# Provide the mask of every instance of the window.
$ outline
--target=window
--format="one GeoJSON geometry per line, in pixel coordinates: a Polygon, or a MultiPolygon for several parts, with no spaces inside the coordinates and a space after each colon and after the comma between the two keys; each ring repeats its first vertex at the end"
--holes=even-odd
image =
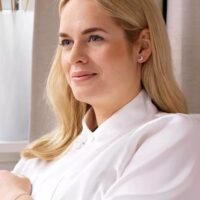
{"type": "Polygon", "coordinates": [[[8,11],[11,10],[13,11],[18,10],[27,10],[29,5],[30,5],[30,1],[28,0],[0,0],[0,10],[8,11]]]}
{"type": "Polygon", "coordinates": [[[31,82],[32,60],[32,46],[33,32],[34,10],[34,0],[0,0],[0,71],[0,161],[1,163],[2,154],[19,152],[24,146],[28,142],[29,134],[30,106],[31,82]]]}

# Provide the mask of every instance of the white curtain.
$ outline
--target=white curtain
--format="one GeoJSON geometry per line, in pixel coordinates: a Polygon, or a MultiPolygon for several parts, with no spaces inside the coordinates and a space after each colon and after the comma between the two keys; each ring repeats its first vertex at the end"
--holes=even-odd
{"type": "Polygon", "coordinates": [[[31,82],[32,60],[32,46],[33,24],[33,11],[19,11],[15,12],[7,11],[2,11],[0,14],[0,141],[9,141],[24,140],[28,138],[29,127],[30,111],[30,104],[31,82]]]}
{"type": "Polygon", "coordinates": [[[196,113],[200,113],[200,36],[200,0],[168,0],[167,13],[167,27],[171,43],[172,53],[174,65],[174,69],[177,80],[179,84],[187,98],[189,105],[190,112],[196,113]]]}

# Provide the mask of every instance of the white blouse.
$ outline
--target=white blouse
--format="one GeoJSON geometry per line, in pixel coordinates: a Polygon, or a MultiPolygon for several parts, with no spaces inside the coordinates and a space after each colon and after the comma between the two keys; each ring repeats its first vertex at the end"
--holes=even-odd
{"type": "Polygon", "coordinates": [[[89,130],[83,119],[83,131],[73,143],[70,150],[60,158],[51,162],[47,162],[37,159],[27,159],[22,158],[16,166],[13,172],[17,174],[21,174],[28,177],[31,181],[33,185],[32,196],[34,200],[200,200],[200,194],[200,115],[170,114],[159,112],[145,92],[141,91],[139,95],[109,118],[93,132],[89,130]]]}

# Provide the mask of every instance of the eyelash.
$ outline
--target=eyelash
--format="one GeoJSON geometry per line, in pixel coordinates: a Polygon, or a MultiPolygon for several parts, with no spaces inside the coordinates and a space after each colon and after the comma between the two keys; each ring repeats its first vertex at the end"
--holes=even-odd
{"type": "Polygon", "coordinates": [[[89,38],[89,40],[93,39],[91,38],[96,39],[92,41],[102,41],[104,39],[100,36],[96,35],[91,35],[89,38]]]}
{"type": "MultiPolygon", "coordinates": [[[[88,42],[93,42],[91,41],[96,42],[103,41],[104,39],[104,38],[98,35],[90,35],[88,39],[88,42]]],[[[64,46],[68,46],[74,41],[67,39],[63,39],[60,44],[60,45],[64,47],[64,46]]]]}

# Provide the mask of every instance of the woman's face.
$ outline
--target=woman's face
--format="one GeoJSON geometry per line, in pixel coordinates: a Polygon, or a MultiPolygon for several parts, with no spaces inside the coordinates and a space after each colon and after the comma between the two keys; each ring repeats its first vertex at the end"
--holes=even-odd
{"type": "Polygon", "coordinates": [[[70,0],[63,9],[61,13],[59,36],[60,43],[63,46],[61,58],[61,64],[65,73],[68,84],[69,84],[76,99],[82,102],[88,103],[94,107],[117,104],[122,104],[122,101],[127,102],[139,92],[140,89],[141,73],[140,65],[137,64],[137,45],[129,44],[125,37],[124,32],[104,10],[93,0],[70,0]]]}

